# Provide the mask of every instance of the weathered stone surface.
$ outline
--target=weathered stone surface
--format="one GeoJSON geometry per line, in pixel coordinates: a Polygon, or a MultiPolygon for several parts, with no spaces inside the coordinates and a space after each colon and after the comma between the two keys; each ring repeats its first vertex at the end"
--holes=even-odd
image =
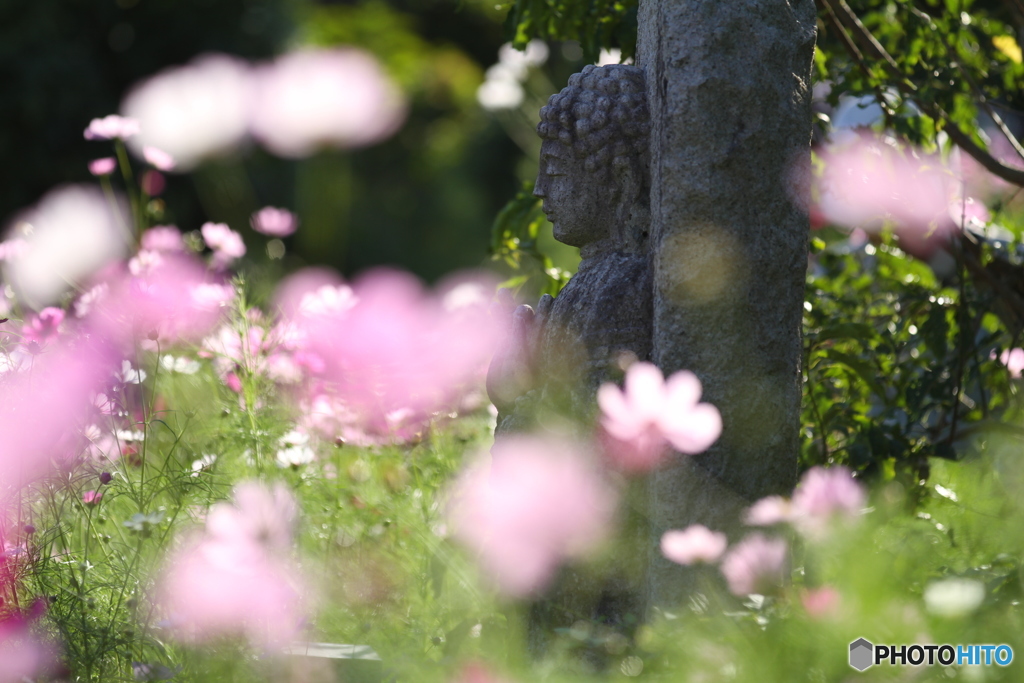
{"type": "MultiPolygon", "coordinates": [[[[716,529],[735,530],[741,508],[762,495],[791,490],[797,474],[802,313],[808,218],[793,181],[795,173],[809,163],[810,113],[810,74],[815,36],[815,12],[813,0],[641,0],[638,64],[646,70],[651,117],[651,249],[654,256],[653,359],[667,375],[679,369],[692,369],[704,383],[704,400],[716,405],[723,415],[723,436],[708,452],[692,459],[677,459],[674,465],[655,474],[650,484],[650,512],[655,539],[665,530],[699,522],[716,529]]],[[[653,604],[675,606],[691,587],[693,573],[662,558],[653,543],[648,593],[653,604]]]]}
{"type": "Polygon", "coordinates": [[[586,421],[591,418],[597,386],[621,374],[617,364],[621,354],[650,359],[653,304],[653,281],[648,245],[649,213],[648,119],[643,72],[635,66],[587,67],[542,109],[538,131],[543,139],[540,169],[534,192],[553,226],[555,239],[580,248],[582,260],[577,273],[555,299],[544,297],[535,311],[523,305],[514,312],[512,344],[497,353],[488,378],[488,391],[500,412],[497,435],[530,429],[537,410],[557,412],[586,421]]]}

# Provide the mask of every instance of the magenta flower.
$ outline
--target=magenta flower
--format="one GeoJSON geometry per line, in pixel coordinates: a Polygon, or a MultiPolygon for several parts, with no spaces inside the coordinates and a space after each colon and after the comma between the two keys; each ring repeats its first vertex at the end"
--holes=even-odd
{"type": "Polygon", "coordinates": [[[663,534],[660,545],[662,554],[668,559],[679,564],[688,565],[699,563],[712,563],[718,560],[724,552],[727,546],[727,539],[724,533],[713,532],[701,525],[692,525],[681,531],[670,531],[663,534]]]}
{"type": "Polygon", "coordinates": [[[1020,378],[1024,369],[1024,349],[1020,348],[1006,349],[999,356],[1000,362],[1004,364],[1007,368],[1011,377],[1016,378],[1020,378]]]}
{"type": "Polygon", "coordinates": [[[721,570],[727,581],[730,590],[734,595],[743,596],[755,593],[766,594],[772,592],[782,584],[787,550],[785,541],[778,539],[769,539],[760,534],[752,534],[731,548],[722,561],[721,570]]]}
{"type": "Polygon", "coordinates": [[[298,216],[284,209],[267,206],[253,214],[250,220],[251,226],[255,231],[269,236],[281,238],[291,235],[296,231],[298,224],[298,216]]]}
{"type": "Polygon", "coordinates": [[[38,315],[32,316],[22,328],[22,335],[23,343],[34,343],[42,348],[59,337],[62,330],[62,324],[65,318],[65,311],[59,308],[48,307],[40,311],[38,315]]]}
{"type": "Polygon", "coordinates": [[[98,505],[102,499],[104,493],[93,490],[90,490],[83,493],[82,498],[83,503],[87,505],[98,505]]]}
{"type": "Polygon", "coordinates": [[[91,174],[95,176],[102,176],[109,175],[114,172],[117,167],[117,161],[112,157],[104,157],[96,159],[88,163],[88,168],[91,174]]]}
{"type": "Polygon", "coordinates": [[[244,242],[240,234],[230,229],[227,224],[207,222],[200,228],[203,238],[207,245],[214,253],[214,262],[220,266],[226,266],[235,260],[245,255],[246,249],[244,242]]]}
{"type": "Polygon", "coordinates": [[[29,622],[32,617],[14,616],[6,616],[0,623],[0,683],[20,683],[27,680],[33,680],[50,672],[56,660],[53,647],[40,641],[31,631],[29,622]]]}
{"type": "Polygon", "coordinates": [[[176,164],[174,159],[170,154],[155,146],[144,146],[142,150],[143,157],[149,164],[161,171],[169,171],[174,169],[176,164]]]}
{"type": "Polygon", "coordinates": [[[176,253],[185,251],[185,245],[183,237],[179,229],[175,226],[155,226],[142,233],[141,238],[141,249],[147,251],[176,253]]]}
{"type": "Polygon", "coordinates": [[[665,381],[659,368],[647,362],[633,363],[627,372],[624,391],[609,383],[600,387],[597,397],[602,413],[601,425],[612,440],[608,449],[615,463],[627,471],[643,472],[657,466],[670,445],[684,454],[697,454],[707,449],[721,434],[722,424],[719,412],[713,405],[699,402],[702,385],[692,372],[679,371],[665,381]]]}
{"type": "Polygon", "coordinates": [[[296,568],[288,558],[292,545],[292,533],[297,507],[289,491],[280,484],[272,490],[252,482],[238,485],[234,491],[235,504],[220,503],[210,508],[204,533],[185,542],[171,557],[159,582],[157,599],[167,614],[177,637],[187,641],[205,641],[223,636],[242,635],[255,644],[270,647],[285,644],[297,636],[304,615],[303,586],[296,568]]]}
{"type": "Polygon", "coordinates": [[[400,93],[371,55],[356,49],[308,50],[286,54],[257,72],[256,98],[251,125],[253,134],[273,153],[288,157],[308,156],[320,147],[352,147],[368,145],[384,139],[396,131],[404,118],[404,107],[400,93]]]}
{"type": "Polygon", "coordinates": [[[94,118],[84,132],[85,140],[100,140],[127,139],[138,134],[140,130],[139,122],[135,119],[116,115],[109,115],[103,118],[94,118]]]}
{"type": "Polygon", "coordinates": [[[604,538],[615,506],[615,495],[590,465],[576,443],[533,437],[499,438],[491,450],[491,459],[482,456],[460,475],[450,494],[448,518],[455,537],[478,557],[483,570],[501,592],[512,597],[522,597],[539,592],[546,586],[560,562],[590,550],[604,538]]]}

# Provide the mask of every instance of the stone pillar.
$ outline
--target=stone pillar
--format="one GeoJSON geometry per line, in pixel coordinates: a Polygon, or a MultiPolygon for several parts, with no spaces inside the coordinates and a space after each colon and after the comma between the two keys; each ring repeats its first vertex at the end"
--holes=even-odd
{"type": "MultiPolygon", "coordinates": [[[[809,165],[811,123],[810,82],[816,19],[814,0],[640,0],[638,64],[645,69],[651,118],[651,205],[655,287],[653,356],[666,375],[680,369],[692,369],[704,383],[704,400],[719,406],[724,422],[723,436],[708,452],[691,460],[677,455],[676,464],[655,474],[651,482],[650,511],[655,542],[665,530],[698,523],[735,533],[741,508],[763,495],[789,492],[796,481],[801,391],[801,327],[809,222],[797,180],[809,165]]],[[[675,607],[692,586],[694,574],[665,560],[655,550],[648,581],[650,604],[675,607]]]]}

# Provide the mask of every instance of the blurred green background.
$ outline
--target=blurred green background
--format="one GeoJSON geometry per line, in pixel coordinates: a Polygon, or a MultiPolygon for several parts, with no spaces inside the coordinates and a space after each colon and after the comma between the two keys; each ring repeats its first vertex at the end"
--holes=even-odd
{"type": "MultiPolygon", "coordinates": [[[[484,111],[475,96],[503,41],[506,10],[484,0],[375,0],[332,2],[305,0],[0,0],[0,219],[5,225],[15,212],[34,203],[53,186],[69,182],[90,182],[87,161],[110,153],[108,144],[84,141],[82,134],[90,119],[117,112],[123,94],[138,80],[207,52],[225,52],[258,61],[300,46],[358,45],[375,54],[409,100],[409,117],[400,131],[386,142],[367,149],[322,153],[299,162],[275,158],[254,146],[185,175],[170,175],[162,221],[192,231],[208,220],[226,221],[247,236],[251,261],[268,262],[245,222],[250,212],[264,205],[284,206],[300,213],[303,228],[288,241],[287,271],[306,264],[327,264],[350,276],[374,265],[395,265],[432,281],[452,270],[489,263],[490,230],[496,214],[536,172],[535,123],[537,108],[583,64],[580,48],[570,44],[554,49],[544,69],[533,69],[524,85],[527,95],[521,107],[497,112],[484,111]]],[[[571,269],[575,250],[565,250],[560,258],[571,269]]]]}

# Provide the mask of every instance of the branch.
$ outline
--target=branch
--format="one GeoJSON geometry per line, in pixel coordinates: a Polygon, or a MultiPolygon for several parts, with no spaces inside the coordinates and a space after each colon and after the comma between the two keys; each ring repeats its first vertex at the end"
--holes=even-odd
{"type": "Polygon", "coordinates": [[[863,55],[846,34],[847,30],[853,33],[865,53],[883,62],[901,93],[913,101],[925,113],[936,121],[941,121],[950,139],[992,174],[1012,184],[1024,187],[1024,170],[1006,165],[994,157],[979,145],[949,117],[942,108],[921,98],[915,85],[906,78],[893,58],[864,25],[844,0],[818,0],[826,9],[840,33],[843,42],[852,57],[862,65],[863,55]]]}

